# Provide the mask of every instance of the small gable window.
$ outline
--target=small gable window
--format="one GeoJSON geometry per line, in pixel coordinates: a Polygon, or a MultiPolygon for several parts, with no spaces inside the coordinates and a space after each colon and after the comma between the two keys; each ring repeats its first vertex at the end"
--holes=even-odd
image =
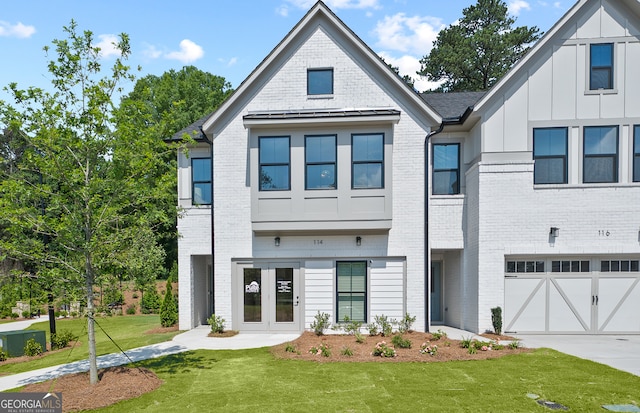
{"type": "Polygon", "coordinates": [[[613,89],[613,43],[605,43],[601,44],[590,44],[590,90],[607,89],[613,89]]]}
{"type": "Polygon", "coordinates": [[[329,95],[333,94],[333,68],[324,68],[322,69],[308,69],[307,74],[307,95],[329,95]]]}

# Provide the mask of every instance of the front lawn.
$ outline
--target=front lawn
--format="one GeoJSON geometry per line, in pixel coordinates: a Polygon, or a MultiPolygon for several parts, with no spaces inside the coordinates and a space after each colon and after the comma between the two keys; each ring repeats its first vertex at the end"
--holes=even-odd
{"type": "Polygon", "coordinates": [[[165,382],[158,390],[98,411],[105,412],[162,412],[173,411],[196,412],[206,411],[227,412],[417,412],[547,412],[526,394],[537,394],[543,399],[560,403],[575,411],[602,411],[602,404],[640,404],[640,377],[599,364],[547,349],[490,360],[412,363],[340,362],[319,363],[306,361],[275,359],[267,348],[250,350],[226,351],[194,351],[141,362],[142,366],[152,369],[165,382]]]}
{"type": "MultiPolygon", "coordinates": [[[[161,327],[159,315],[139,315],[137,316],[123,316],[101,317],[96,318],[97,322],[120,347],[125,350],[171,340],[179,331],[150,334],[144,332],[161,327]]],[[[88,355],[87,334],[87,318],[79,318],[75,319],[56,319],[56,329],[59,333],[67,329],[79,337],[79,343],[74,347],[56,351],[51,353],[47,352],[44,356],[34,357],[23,362],[14,364],[0,363],[0,374],[17,373],[87,359],[88,355]]],[[[96,324],[96,347],[98,356],[113,353],[119,352],[118,348],[96,324]]],[[[49,322],[45,321],[31,325],[27,330],[46,330],[46,341],[50,343],[49,322]]]]}

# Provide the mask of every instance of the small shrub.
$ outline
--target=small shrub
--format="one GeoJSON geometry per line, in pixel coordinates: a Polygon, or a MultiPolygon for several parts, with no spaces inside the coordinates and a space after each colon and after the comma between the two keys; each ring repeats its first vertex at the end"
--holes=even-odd
{"type": "Polygon", "coordinates": [[[395,347],[404,348],[411,348],[412,342],[408,339],[403,338],[401,334],[395,334],[392,339],[392,343],[395,347]]]}
{"type": "Polygon", "coordinates": [[[496,343],[492,344],[492,349],[495,350],[503,350],[505,346],[500,344],[494,344],[496,343]]]}
{"type": "Polygon", "coordinates": [[[19,314],[14,312],[12,312],[10,316],[12,318],[10,319],[15,319],[19,318],[19,314]]]}
{"type": "Polygon", "coordinates": [[[65,318],[68,317],[68,312],[64,310],[63,310],[61,311],[60,312],[60,316],[65,318]]]}
{"type": "Polygon", "coordinates": [[[0,362],[5,361],[6,361],[8,357],[8,353],[4,351],[0,350],[0,362]]]}
{"type": "Polygon", "coordinates": [[[380,330],[383,336],[391,336],[392,334],[392,324],[388,319],[388,317],[383,314],[380,316],[375,316],[374,318],[376,323],[380,328],[380,330]]]}
{"type": "Polygon", "coordinates": [[[208,319],[207,321],[211,327],[211,332],[215,334],[215,333],[220,334],[224,332],[224,326],[225,320],[219,316],[212,314],[208,319]]]}
{"type": "Polygon", "coordinates": [[[350,335],[354,335],[359,332],[361,328],[363,323],[358,321],[352,320],[348,317],[350,316],[345,316],[344,319],[344,323],[343,328],[346,333],[350,335]]]}
{"type": "Polygon", "coordinates": [[[493,308],[491,308],[491,318],[494,331],[496,335],[501,335],[502,329],[502,310],[500,306],[493,308]]]}
{"type": "Polygon", "coordinates": [[[71,311],[70,313],[70,317],[74,318],[78,317],[78,312],[76,311],[71,311]]]}
{"type": "Polygon", "coordinates": [[[31,313],[28,311],[23,311],[22,313],[22,317],[25,318],[29,318],[31,317],[31,313]]]}
{"type": "Polygon", "coordinates": [[[178,309],[175,297],[173,295],[171,282],[167,280],[166,290],[164,298],[162,305],[160,309],[160,313],[161,325],[164,327],[170,327],[174,325],[178,322],[178,309]]]}
{"type": "Polygon", "coordinates": [[[322,343],[318,346],[312,346],[309,351],[309,353],[316,355],[320,355],[324,357],[328,357],[331,355],[331,351],[329,346],[325,343],[322,343]]]}
{"type": "Polygon", "coordinates": [[[160,298],[156,290],[155,285],[153,285],[145,290],[142,297],[141,304],[141,312],[144,314],[155,314],[159,312],[160,306],[160,298]]]}
{"type": "Polygon", "coordinates": [[[405,333],[411,331],[412,324],[416,321],[416,317],[411,317],[409,313],[406,313],[402,320],[399,322],[398,331],[401,333],[405,333]]]}
{"type": "Polygon", "coordinates": [[[476,354],[477,352],[477,348],[476,350],[475,346],[472,345],[468,347],[468,353],[471,354],[476,354]]]}
{"type": "Polygon", "coordinates": [[[353,356],[354,353],[352,349],[347,346],[344,346],[341,351],[341,355],[349,357],[353,356]]]}
{"type": "Polygon", "coordinates": [[[471,348],[472,346],[473,339],[470,337],[462,337],[462,339],[460,342],[460,346],[463,348],[471,348]]]}
{"type": "Polygon", "coordinates": [[[516,349],[520,347],[520,343],[518,339],[511,341],[508,345],[509,348],[512,349],[516,349]]]}
{"type": "Polygon", "coordinates": [[[436,355],[438,350],[438,346],[434,344],[428,343],[430,342],[426,342],[421,344],[420,351],[419,349],[420,354],[428,354],[432,356],[436,355]]]}
{"type": "Polygon", "coordinates": [[[287,344],[285,348],[285,352],[293,353],[297,353],[298,351],[296,346],[291,343],[287,343],[287,344]]]}
{"type": "Polygon", "coordinates": [[[62,330],[57,333],[52,335],[51,339],[52,345],[52,349],[59,349],[64,348],[68,346],[69,342],[74,341],[78,339],[78,337],[68,330],[62,330]]]}
{"type": "Polygon", "coordinates": [[[433,332],[431,333],[432,337],[434,340],[438,340],[444,337],[445,338],[447,337],[447,333],[440,329],[438,329],[437,332],[433,332]]]}
{"type": "Polygon", "coordinates": [[[132,295],[132,298],[137,299],[139,297],[137,293],[138,292],[134,292],[132,295]]]}
{"type": "Polygon", "coordinates": [[[367,326],[369,333],[370,336],[374,336],[378,335],[378,328],[377,324],[373,323],[369,323],[367,326]]]}
{"type": "Polygon", "coordinates": [[[31,357],[39,355],[43,352],[43,349],[40,343],[38,343],[35,339],[31,338],[29,339],[28,339],[24,348],[24,354],[27,356],[31,357]]]}
{"type": "Polygon", "coordinates": [[[356,332],[355,335],[356,342],[362,344],[360,343],[364,343],[365,339],[363,335],[359,332],[356,332]]]}
{"type": "Polygon", "coordinates": [[[126,314],[131,315],[135,315],[136,313],[136,306],[135,304],[131,304],[129,305],[128,305],[126,310],[126,314]]]}
{"type": "Polygon", "coordinates": [[[395,357],[397,355],[396,352],[395,348],[393,346],[389,346],[385,341],[382,341],[377,343],[372,353],[373,356],[377,356],[387,358],[391,357],[395,357]]]}
{"type": "Polygon", "coordinates": [[[487,351],[492,349],[492,344],[491,342],[479,341],[473,340],[472,342],[472,346],[477,350],[487,351]]]}
{"type": "Polygon", "coordinates": [[[323,335],[326,330],[330,328],[331,324],[330,320],[330,315],[327,313],[321,313],[319,310],[310,326],[312,330],[313,329],[315,334],[319,336],[323,335]]]}

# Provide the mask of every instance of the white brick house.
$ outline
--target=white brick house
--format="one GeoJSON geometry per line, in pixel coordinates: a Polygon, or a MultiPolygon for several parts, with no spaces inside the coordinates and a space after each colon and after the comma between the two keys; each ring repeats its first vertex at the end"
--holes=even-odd
{"type": "Polygon", "coordinates": [[[176,135],[194,131],[198,143],[179,155],[178,203],[185,211],[179,222],[180,329],[188,329],[204,323],[212,311],[227,320],[227,328],[249,331],[303,331],[318,312],[328,313],[334,323],[346,316],[366,322],[381,314],[400,320],[405,313],[418,317],[413,327],[422,331],[440,323],[480,332],[492,329],[490,308],[503,307],[505,331],[587,333],[617,332],[640,333],[640,74],[640,3],[636,0],[584,0],[577,3],[499,83],[486,93],[419,95],[412,90],[322,3],[318,2],[216,112],[176,135]]]}

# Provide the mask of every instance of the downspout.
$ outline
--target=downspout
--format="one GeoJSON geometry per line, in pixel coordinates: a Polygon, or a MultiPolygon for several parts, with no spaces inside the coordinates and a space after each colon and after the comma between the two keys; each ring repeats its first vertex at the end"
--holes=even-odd
{"type": "Polygon", "coordinates": [[[203,132],[202,126],[200,126],[200,131],[205,138],[206,143],[209,145],[210,152],[211,172],[210,170],[211,176],[210,178],[211,182],[211,211],[210,215],[211,225],[211,274],[207,275],[211,277],[211,304],[212,314],[215,314],[216,311],[215,306],[215,269],[214,246],[215,235],[214,234],[214,183],[213,179],[214,175],[213,156],[213,141],[209,139],[207,135],[203,132]]]}

